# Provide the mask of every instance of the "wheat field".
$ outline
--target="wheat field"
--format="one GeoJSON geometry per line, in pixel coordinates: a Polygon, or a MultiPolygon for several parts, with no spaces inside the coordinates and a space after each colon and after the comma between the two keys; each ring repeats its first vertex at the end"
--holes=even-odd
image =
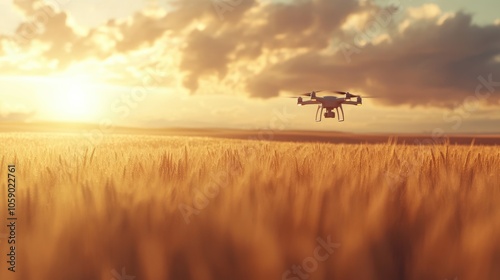
{"type": "Polygon", "coordinates": [[[6,239],[0,239],[2,257],[0,279],[100,279],[104,280],[191,279],[201,280],[230,279],[461,279],[500,279],[500,149],[495,146],[457,146],[451,145],[421,146],[386,144],[340,144],[273,142],[185,137],[134,135],[109,135],[95,147],[77,135],[60,133],[4,133],[0,135],[2,179],[0,219],[2,225],[6,218],[6,177],[8,164],[16,163],[18,228],[17,265],[15,274],[6,270],[6,239]],[[335,250],[327,250],[322,244],[334,241],[335,250]]]}

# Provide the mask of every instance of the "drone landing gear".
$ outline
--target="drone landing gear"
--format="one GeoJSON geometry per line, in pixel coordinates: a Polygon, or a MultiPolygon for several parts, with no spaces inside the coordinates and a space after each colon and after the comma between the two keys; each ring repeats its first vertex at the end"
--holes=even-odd
{"type": "Polygon", "coordinates": [[[342,106],[340,106],[336,108],[337,113],[338,117],[338,121],[341,122],[345,121],[344,120],[344,112],[342,106]],[[340,109],[340,110],[342,114],[339,114],[339,107],[340,109]]]}
{"type": "Polygon", "coordinates": [[[317,109],[316,116],[316,122],[321,122],[322,114],[323,114],[323,110],[324,108],[320,105],[319,104],[317,109]],[[321,109],[321,113],[320,111],[321,109]]]}

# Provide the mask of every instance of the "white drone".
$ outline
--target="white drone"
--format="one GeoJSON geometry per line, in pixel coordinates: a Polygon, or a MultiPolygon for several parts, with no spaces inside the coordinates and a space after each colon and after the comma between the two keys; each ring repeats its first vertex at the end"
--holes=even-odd
{"type": "MultiPolygon", "coordinates": [[[[362,105],[362,97],[358,95],[351,94],[350,92],[338,91],[330,91],[330,92],[342,95],[345,95],[342,97],[328,96],[319,97],[315,94],[322,91],[312,91],[301,95],[310,97],[310,100],[303,101],[303,97],[291,97],[293,98],[297,98],[297,105],[300,106],[307,105],[318,104],[316,115],[316,122],[320,122],[322,120],[323,110],[326,109],[326,111],[324,114],[324,118],[335,118],[335,113],[331,110],[336,109],[337,114],[337,118],[339,122],[344,122],[344,113],[342,105],[344,104],[349,105],[362,105]],[[351,98],[356,98],[356,101],[351,101],[351,98]],[[340,107],[340,113],[338,112],[340,107]]],[[[372,97],[363,97],[366,98],[374,98],[372,97]]]]}

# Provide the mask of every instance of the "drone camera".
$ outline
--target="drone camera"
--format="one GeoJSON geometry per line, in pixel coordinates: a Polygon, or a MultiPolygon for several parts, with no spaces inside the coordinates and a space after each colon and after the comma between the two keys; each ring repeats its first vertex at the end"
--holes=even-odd
{"type": "Polygon", "coordinates": [[[325,118],[335,118],[335,113],[333,112],[325,112],[324,115],[325,118]]]}
{"type": "Polygon", "coordinates": [[[303,106],[302,105],[303,100],[302,97],[299,97],[297,101],[297,105],[299,106],[303,106]]]}

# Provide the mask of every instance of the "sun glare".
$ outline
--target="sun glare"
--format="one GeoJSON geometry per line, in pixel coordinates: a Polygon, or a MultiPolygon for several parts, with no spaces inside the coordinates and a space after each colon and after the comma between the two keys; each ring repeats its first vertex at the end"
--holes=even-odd
{"type": "Polygon", "coordinates": [[[84,116],[91,112],[91,107],[89,99],[83,89],[74,87],[69,89],[67,93],[62,97],[61,102],[61,106],[67,116],[83,117],[84,116]]]}
{"type": "Polygon", "coordinates": [[[99,106],[97,101],[96,94],[87,87],[80,84],[70,84],[72,85],[65,86],[58,90],[52,93],[47,101],[50,105],[50,115],[60,121],[92,121],[97,115],[99,106]]]}

